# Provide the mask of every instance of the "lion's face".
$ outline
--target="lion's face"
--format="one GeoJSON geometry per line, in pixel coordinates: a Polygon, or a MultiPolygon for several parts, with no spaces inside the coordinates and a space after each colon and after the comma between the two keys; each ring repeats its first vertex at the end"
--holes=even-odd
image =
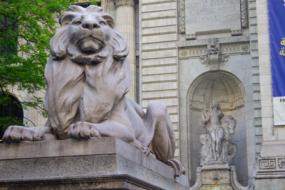
{"type": "Polygon", "coordinates": [[[102,15],[103,14],[93,13],[87,13],[89,12],[81,14],[77,14],[71,21],[69,25],[69,30],[71,38],[71,44],[75,46],[77,50],[84,54],[92,54],[97,53],[102,50],[102,48],[106,45],[105,43],[109,41],[111,33],[110,28],[110,27],[105,19],[102,15]]]}
{"type": "Polygon", "coordinates": [[[79,6],[73,5],[69,9],[60,19],[61,26],[53,38],[51,42],[51,50],[52,56],[56,59],[61,59],[67,56],[71,57],[72,60],[80,64],[85,63],[91,63],[91,64],[99,62],[104,56],[102,50],[106,47],[110,47],[112,52],[115,59],[120,59],[127,56],[128,52],[125,40],[113,28],[114,23],[112,17],[107,14],[103,12],[101,8],[96,6],[91,6],[84,8],[79,6]]]}

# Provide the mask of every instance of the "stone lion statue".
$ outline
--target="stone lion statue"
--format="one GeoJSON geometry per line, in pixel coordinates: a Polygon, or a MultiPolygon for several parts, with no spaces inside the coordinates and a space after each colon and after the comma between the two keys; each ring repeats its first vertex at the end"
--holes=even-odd
{"type": "MultiPolygon", "coordinates": [[[[4,141],[38,140],[42,140],[46,138],[47,134],[51,134],[58,139],[74,138],[81,139],[86,139],[94,137],[109,136],[119,138],[135,146],[145,152],[153,152],[156,158],[164,162],[166,162],[174,158],[175,143],[174,135],[169,116],[166,107],[162,104],[158,102],[151,102],[145,113],[139,104],[129,100],[126,96],[130,86],[130,76],[129,65],[126,58],[128,54],[128,49],[127,44],[123,37],[114,29],[114,23],[112,17],[107,14],[99,7],[92,5],[86,8],[80,6],[72,5],[63,15],[59,20],[60,26],[51,40],[50,44],[51,50],[51,54],[45,68],[45,78],[47,83],[47,87],[45,101],[45,106],[48,113],[48,120],[45,127],[29,128],[30,127],[11,126],[7,129],[4,135],[4,141]]],[[[177,164],[173,160],[169,163],[177,164]]]]}

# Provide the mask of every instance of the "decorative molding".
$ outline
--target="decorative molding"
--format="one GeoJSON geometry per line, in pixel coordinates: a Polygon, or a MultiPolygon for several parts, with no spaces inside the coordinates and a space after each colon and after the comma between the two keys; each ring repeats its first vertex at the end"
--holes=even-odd
{"type": "Polygon", "coordinates": [[[248,9],[247,9],[248,7],[247,0],[241,0],[241,22],[242,28],[248,28],[248,23],[249,25],[248,20],[248,9]]]}
{"type": "Polygon", "coordinates": [[[283,158],[277,158],[278,162],[277,160],[278,164],[278,167],[281,169],[285,169],[285,157],[283,158]]]}
{"type": "MultiPolygon", "coordinates": [[[[185,34],[186,30],[185,27],[186,23],[185,19],[185,14],[186,8],[185,10],[186,3],[185,5],[185,0],[179,0],[178,15],[178,19],[179,31],[181,34],[185,34]]],[[[248,4],[247,0],[240,0],[240,11],[241,27],[244,28],[248,28],[249,23],[248,18],[248,4]]],[[[238,36],[242,34],[242,30],[231,30],[231,34],[234,36],[238,36]]],[[[196,39],[196,33],[192,34],[188,34],[186,35],[186,39],[193,40],[191,39],[196,39]]]]}
{"type": "Polygon", "coordinates": [[[206,46],[197,46],[199,47],[183,48],[179,49],[179,58],[183,59],[193,57],[199,57],[206,54],[207,49],[206,46]]]}
{"type": "MultiPolygon", "coordinates": [[[[249,43],[240,43],[222,44],[221,42],[220,46],[220,50],[222,54],[232,55],[237,54],[249,54],[250,52],[250,47],[249,43]]],[[[207,46],[205,45],[198,45],[200,46],[184,47],[180,48],[179,51],[179,58],[181,59],[185,59],[198,57],[205,56],[207,53],[207,46]]]]}
{"type": "Polygon", "coordinates": [[[225,53],[226,54],[249,54],[250,52],[250,47],[249,43],[238,43],[236,44],[221,44],[221,52],[225,53]]]}
{"type": "Polygon", "coordinates": [[[219,67],[222,63],[223,64],[228,61],[229,55],[221,52],[220,44],[217,38],[210,38],[208,41],[207,47],[207,51],[206,55],[204,55],[200,57],[202,64],[213,67],[215,69],[219,69],[219,67]]]}
{"type": "Polygon", "coordinates": [[[185,20],[185,0],[179,0],[178,15],[178,20],[179,24],[178,22],[179,27],[177,28],[179,28],[179,32],[183,34],[185,33],[185,23],[186,25],[185,20]]]}
{"type": "Polygon", "coordinates": [[[264,170],[276,169],[276,160],[274,159],[260,159],[259,162],[259,169],[264,170]]]}
{"type": "Polygon", "coordinates": [[[121,6],[130,6],[134,7],[135,3],[134,5],[134,0],[116,0],[115,3],[116,8],[120,7],[121,6]]]}
{"type": "Polygon", "coordinates": [[[285,157],[267,157],[263,158],[259,158],[258,161],[258,167],[259,165],[258,169],[262,171],[263,170],[268,170],[272,171],[273,170],[280,171],[280,170],[284,171],[285,169],[285,157]]]}
{"type": "Polygon", "coordinates": [[[236,30],[231,30],[231,35],[234,36],[241,36],[242,34],[242,30],[240,29],[236,30]]]}

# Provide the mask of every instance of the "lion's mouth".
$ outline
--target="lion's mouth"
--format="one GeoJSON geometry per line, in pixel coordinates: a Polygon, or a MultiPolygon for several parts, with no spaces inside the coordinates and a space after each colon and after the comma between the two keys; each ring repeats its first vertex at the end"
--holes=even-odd
{"type": "Polygon", "coordinates": [[[93,54],[99,52],[104,46],[104,42],[101,40],[97,38],[91,37],[86,37],[88,38],[84,38],[78,41],[77,45],[80,51],[81,51],[86,54],[93,54]]]}

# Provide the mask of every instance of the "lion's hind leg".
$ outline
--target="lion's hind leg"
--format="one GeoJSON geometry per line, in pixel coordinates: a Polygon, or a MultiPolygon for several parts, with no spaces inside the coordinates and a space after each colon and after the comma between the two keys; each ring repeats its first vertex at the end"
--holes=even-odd
{"type": "Polygon", "coordinates": [[[168,114],[166,106],[159,102],[155,101],[150,103],[147,109],[147,112],[145,116],[145,125],[147,129],[146,132],[146,139],[149,139],[149,144],[151,144],[152,150],[157,158],[158,159],[164,162],[166,162],[166,161],[174,158],[175,144],[174,137],[174,133],[172,128],[169,114],[168,114]]]}
{"type": "Polygon", "coordinates": [[[165,105],[159,102],[151,102],[147,108],[147,112],[145,116],[145,123],[148,132],[146,136],[153,136],[150,144],[153,151],[157,159],[165,163],[170,166],[174,168],[174,176],[176,177],[185,174],[185,170],[179,160],[175,159],[174,157],[175,145],[174,132],[171,125],[170,117],[168,113],[165,105]]]}

